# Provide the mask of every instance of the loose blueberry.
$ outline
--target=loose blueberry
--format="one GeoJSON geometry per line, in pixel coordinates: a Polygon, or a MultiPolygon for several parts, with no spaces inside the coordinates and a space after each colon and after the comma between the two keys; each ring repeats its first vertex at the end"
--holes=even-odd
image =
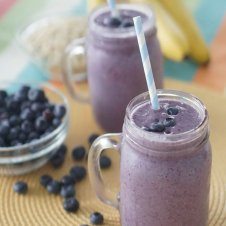
{"type": "Polygon", "coordinates": [[[79,208],[79,202],[74,198],[67,198],[66,200],[65,198],[63,205],[64,209],[68,212],[76,212],[79,208]]]}
{"type": "Polygon", "coordinates": [[[21,121],[21,120],[17,115],[13,115],[9,118],[9,122],[10,126],[16,126],[20,125],[21,121]]]}
{"type": "Polygon", "coordinates": [[[56,156],[53,156],[50,160],[51,165],[56,169],[61,167],[63,164],[65,159],[63,159],[65,158],[58,155],[54,155],[56,156]]]}
{"type": "Polygon", "coordinates": [[[93,224],[100,225],[104,223],[104,218],[102,214],[98,212],[95,212],[91,214],[90,217],[90,222],[93,224]]]}
{"type": "Polygon", "coordinates": [[[49,183],[53,180],[51,176],[49,175],[42,175],[40,178],[40,184],[44,187],[46,188],[49,183]]]}
{"type": "Polygon", "coordinates": [[[76,167],[72,167],[70,171],[70,175],[73,177],[76,182],[78,182],[82,180],[84,177],[85,179],[86,173],[86,169],[84,167],[80,166],[74,166],[76,167]]]}
{"type": "Polygon", "coordinates": [[[80,160],[84,159],[86,152],[85,148],[82,146],[77,146],[79,147],[75,147],[72,152],[72,158],[75,160],[80,160]]]}
{"type": "Polygon", "coordinates": [[[103,156],[100,157],[100,165],[101,169],[106,169],[110,167],[111,165],[111,159],[108,157],[103,155],[103,156]]]}
{"type": "Polygon", "coordinates": [[[165,130],[165,126],[160,122],[154,122],[150,125],[151,126],[146,129],[150,132],[163,132],[165,130]]]}
{"type": "Polygon", "coordinates": [[[67,146],[64,144],[62,144],[58,149],[56,153],[56,155],[58,155],[62,157],[64,157],[66,155],[67,151],[67,146]]]}
{"type": "Polygon", "coordinates": [[[92,145],[92,143],[100,136],[97,134],[91,134],[88,139],[89,144],[92,145]]]}
{"type": "Polygon", "coordinates": [[[119,18],[113,17],[107,17],[106,19],[105,17],[104,23],[105,25],[113,28],[116,28],[120,26],[122,22],[119,18]]]}
{"type": "Polygon", "coordinates": [[[30,89],[28,93],[28,97],[30,101],[36,101],[41,102],[45,101],[45,95],[43,90],[37,89],[31,88],[33,89],[30,89]]]}
{"type": "Polygon", "coordinates": [[[48,122],[41,116],[42,117],[38,117],[35,121],[35,126],[36,130],[40,132],[44,132],[48,127],[48,122]]]}
{"type": "Polygon", "coordinates": [[[179,112],[178,108],[174,107],[171,107],[167,109],[167,114],[170,115],[177,115],[179,112]]]}
{"type": "Polygon", "coordinates": [[[30,121],[34,119],[35,115],[34,114],[29,108],[26,108],[21,112],[20,117],[22,120],[30,120],[30,121]]]}
{"type": "Polygon", "coordinates": [[[47,191],[52,194],[59,194],[61,189],[61,183],[57,181],[53,180],[49,182],[47,186],[47,191]]]}
{"type": "Polygon", "coordinates": [[[62,121],[58,118],[54,118],[52,121],[52,124],[54,128],[58,128],[56,127],[60,126],[61,122],[62,121]]]}
{"type": "Polygon", "coordinates": [[[122,25],[122,27],[126,28],[129,27],[133,27],[134,25],[133,21],[128,19],[127,20],[123,20],[122,25]]]}
{"type": "Polygon", "coordinates": [[[21,129],[25,134],[29,134],[33,129],[33,127],[31,122],[27,120],[25,120],[21,125],[21,129]]]}
{"type": "Polygon", "coordinates": [[[65,106],[61,105],[56,105],[54,108],[54,115],[58,118],[62,119],[66,112],[66,110],[65,106]]]}
{"type": "Polygon", "coordinates": [[[75,190],[74,186],[70,185],[65,185],[67,186],[62,186],[60,194],[62,197],[67,198],[74,197],[75,195],[75,190]]]}
{"type": "Polygon", "coordinates": [[[15,183],[13,187],[14,192],[18,193],[19,194],[26,194],[28,190],[28,186],[27,183],[26,183],[22,181],[19,181],[15,183]]]}
{"type": "Polygon", "coordinates": [[[164,126],[167,127],[172,127],[176,125],[176,122],[174,118],[166,118],[163,122],[164,126]]]}
{"type": "Polygon", "coordinates": [[[64,185],[74,185],[75,183],[75,181],[73,177],[69,175],[66,175],[61,178],[61,183],[64,185]]]}

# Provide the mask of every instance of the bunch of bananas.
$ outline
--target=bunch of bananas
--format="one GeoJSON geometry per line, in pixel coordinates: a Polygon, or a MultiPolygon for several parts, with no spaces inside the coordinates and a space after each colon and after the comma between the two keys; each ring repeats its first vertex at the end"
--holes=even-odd
{"type": "MultiPolygon", "coordinates": [[[[209,60],[209,51],[196,23],[191,14],[186,7],[183,2],[183,0],[127,0],[126,2],[137,3],[141,3],[149,5],[153,9],[155,13],[158,32],[157,34],[159,39],[162,51],[164,56],[169,59],[180,62],[187,57],[191,57],[195,61],[200,64],[206,64],[209,60]]],[[[89,4],[90,9],[96,7],[98,4],[107,2],[106,0],[89,0],[89,4]]]]}

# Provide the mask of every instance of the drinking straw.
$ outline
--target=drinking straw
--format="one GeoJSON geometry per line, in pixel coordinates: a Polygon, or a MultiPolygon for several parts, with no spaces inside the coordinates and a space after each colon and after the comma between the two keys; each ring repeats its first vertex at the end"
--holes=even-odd
{"type": "Polygon", "coordinates": [[[115,18],[119,17],[118,10],[117,12],[115,0],[106,0],[108,1],[108,5],[110,9],[112,17],[117,17],[115,18]]]}
{"type": "Polygon", "coordinates": [[[159,108],[159,103],[154,79],[152,69],[150,60],[147,46],[146,42],[142,25],[141,18],[142,17],[138,16],[133,18],[134,24],[138,42],[139,47],[143,65],[144,70],[147,84],[151,102],[153,110],[158,110],[159,108]]]}

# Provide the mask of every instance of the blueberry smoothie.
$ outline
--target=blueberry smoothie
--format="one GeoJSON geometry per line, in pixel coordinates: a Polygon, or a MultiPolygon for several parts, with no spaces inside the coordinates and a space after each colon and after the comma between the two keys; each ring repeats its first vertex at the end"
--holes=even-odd
{"type": "Polygon", "coordinates": [[[155,81],[157,88],[162,88],[162,56],[156,35],[155,20],[152,11],[139,5],[118,5],[119,17],[117,18],[111,16],[108,7],[101,8],[96,11],[90,16],[88,33],[86,42],[87,52],[87,61],[88,79],[92,101],[93,110],[97,121],[103,129],[109,132],[117,132],[121,131],[126,107],[130,100],[137,95],[147,90],[147,88],[136,36],[132,18],[135,16],[141,16],[143,21],[146,38],[154,75],[155,81]]]}
{"type": "Polygon", "coordinates": [[[128,106],[123,131],[121,150],[120,189],[120,208],[121,222],[122,226],[206,226],[208,218],[208,209],[211,163],[211,148],[209,142],[208,116],[205,108],[201,102],[196,98],[186,93],[173,91],[159,91],[160,110],[156,111],[152,110],[147,94],[143,94],[134,99],[128,106]]]}

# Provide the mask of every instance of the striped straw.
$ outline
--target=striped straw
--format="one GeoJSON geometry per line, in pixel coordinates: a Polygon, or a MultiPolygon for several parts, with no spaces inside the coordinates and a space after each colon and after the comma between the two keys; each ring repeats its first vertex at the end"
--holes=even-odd
{"type": "Polygon", "coordinates": [[[157,110],[161,107],[159,107],[159,103],[157,95],[155,83],[152,70],[151,64],[149,56],[146,42],[143,29],[142,26],[141,17],[139,16],[133,18],[134,24],[138,42],[139,47],[143,65],[144,70],[148,88],[149,93],[153,110],[157,110]]]}
{"type": "Polygon", "coordinates": [[[119,14],[116,8],[116,5],[115,0],[106,0],[108,1],[108,5],[110,9],[112,16],[113,17],[119,17],[119,14]]]}

